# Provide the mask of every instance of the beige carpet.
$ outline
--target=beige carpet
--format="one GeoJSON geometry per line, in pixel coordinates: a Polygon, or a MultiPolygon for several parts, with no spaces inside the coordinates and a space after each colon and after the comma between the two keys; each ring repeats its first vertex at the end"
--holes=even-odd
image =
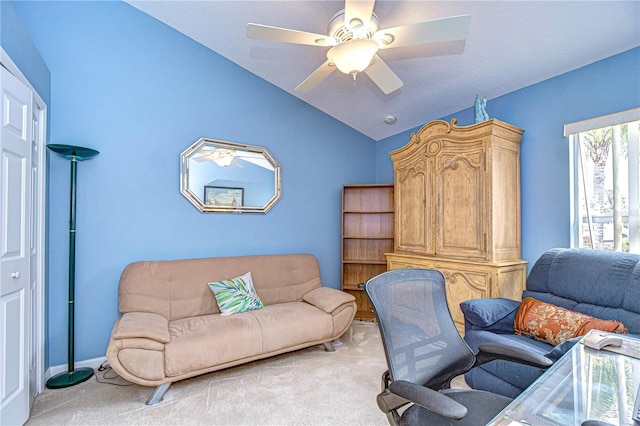
{"type": "Polygon", "coordinates": [[[352,327],[341,339],[342,345],[336,346],[336,352],[328,353],[318,346],[174,383],[165,395],[163,403],[147,407],[145,403],[153,388],[135,385],[119,386],[97,382],[95,377],[86,382],[66,389],[46,390],[37,397],[27,425],[194,425],[198,424],[219,425],[388,425],[386,418],[377,407],[375,399],[380,389],[380,377],[386,366],[377,325],[355,321],[352,327]]]}
{"type": "MultiPolygon", "coordinates": [[[[99,372],[88,381],[69,388],[55,390],[47,389],[37,397],[27,425],[297,425],[382,425],[388,425],[386,418],[376,405],[376,395],[380,390],[382,373],[387,369],[378,328],[375,324],[355,321],[333,353],[325,352],[321,346],[305,349],[175,383],[168,390],[162,403],[154,406],[144,405],[154,388],[132,385],[119,378],[108,381],[126,386],[97,382],[116,376],[111,370],[99,372]]],[[[463,381],[456,380],[454,387],[466,386],[463,381]]]]}

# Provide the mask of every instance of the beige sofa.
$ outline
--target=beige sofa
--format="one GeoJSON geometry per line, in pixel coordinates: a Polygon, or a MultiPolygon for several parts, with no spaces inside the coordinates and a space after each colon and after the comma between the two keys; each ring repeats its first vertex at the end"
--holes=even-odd
{"type": "Polygon", "coordinates": [[[310,346],[324,344],[328,351],[334,350],[330,343],[348,330],[356,311],[354,297],[341,291],[322,286],[318,262],[311,254],[289,254],[282,255],[251,256],[162,261],[147,261],[131,263],[123,271],[119,286],[119,309],[122,315],[115,323],[107,350],[107,358],[111,366],[122,378],[137,384],[156,387],[146,404],[159,403],[172,382],[310,346]],[[223,316],[207,283],[241,276],[247,272],[251,272],[257,295],[266,306],[262,309],[223,316]]]}

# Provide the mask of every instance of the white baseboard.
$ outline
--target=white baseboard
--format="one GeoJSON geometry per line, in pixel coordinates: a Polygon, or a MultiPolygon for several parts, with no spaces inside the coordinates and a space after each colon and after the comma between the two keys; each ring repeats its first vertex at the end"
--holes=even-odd
{"type": "MultiPolygon", "coordinates": [[[[94,369],[99,367],[102,363],[106,361],[106,357],[97,357],[99,358],[88,359],[90,360],[79,361],[74,363],[74,368],[78,368],[87,367],[94,369]]],[[[68,371],[68,364],[59,365],[50,367],[45,371],[45,382],[51,377],[64,372],[68,371]]]]}

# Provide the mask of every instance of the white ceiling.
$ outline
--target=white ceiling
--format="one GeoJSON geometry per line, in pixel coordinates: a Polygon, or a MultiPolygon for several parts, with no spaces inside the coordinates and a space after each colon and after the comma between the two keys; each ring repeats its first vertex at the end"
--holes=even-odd
{"type": "Polygon", "coordinates": [[[491,114],[489,100],[619,53],[640,45],[640,1],[406,1],[378,0],[374,9],[383,28],[457,15],[471,14],[471,25],[464,52],[459,55],[431,56],[440,46],[416,46],[382,50],[377,52],[405,84],[402,88],[385,96],[366,75],[359,75],[354,87],[352,77],[335,71],[312,92],[295,92],[294,88],[325,61],[328,48],[248,39],[244,28],[249,22],[325,34],[331,17],[344,7],[343,1],[298,0],[290,1],[170,1],[146,0],[126,2],[179,31],[258,76],[270,82],[376,141],[421,125],[428,121],[473,106],[476,93],[489,99],[487,110],[491,114]],[[383,121],[388,114],[397,117],[396,124],[388,125],[383,121]]]}

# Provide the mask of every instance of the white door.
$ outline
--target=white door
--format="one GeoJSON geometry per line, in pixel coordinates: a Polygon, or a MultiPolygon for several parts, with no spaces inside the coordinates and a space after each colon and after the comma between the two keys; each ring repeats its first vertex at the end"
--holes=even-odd
{"type": "Polygon", "coordinates": [[[29,376],[31,345],[31,281],[30,277],[31,239],[32,168],[33,96],[31,90],[1,66],[0,87],[0,246],[0,424],[23,424],[28,419],[30,403],[29,376]]]}
{"type": "Polygon", "coordinates": [[[30,326],[28,332],[29,341],[28,364],[29,388],[29,413],[31,410],[36,396],[42,389],[42,358],[45,354],[41,354],[43,347],[40,343],[40,326],[44,309],[44,304],[42,286],[44,279],[42,272],[44,265],[44,254],[42,248],[44,244],[44,186],[42,182],[44,181],[45,135],[44,129],[45,111],[38,106],[38,101],[34,98],[33,107],[30,172],[31,176],[31,207],[29,216],[30,242],[29,252],[30,256],[30,326]]]}

